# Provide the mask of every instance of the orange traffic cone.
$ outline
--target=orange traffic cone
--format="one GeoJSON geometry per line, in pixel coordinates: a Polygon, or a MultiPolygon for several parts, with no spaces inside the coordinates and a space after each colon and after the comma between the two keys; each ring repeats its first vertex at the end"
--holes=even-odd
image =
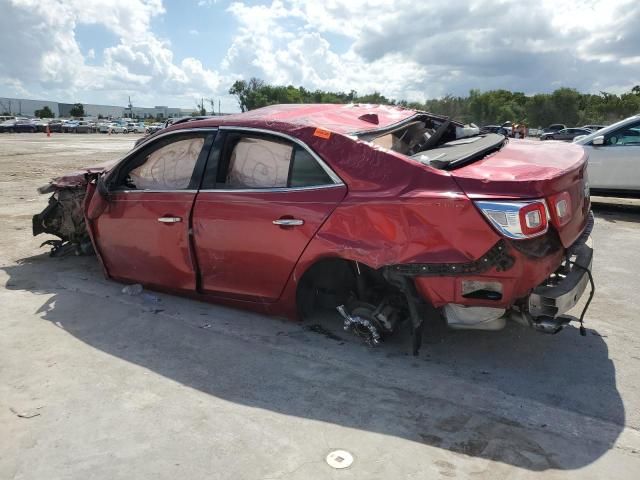
{"type": "Polygon", "coordinates": [[[47,123],[46,130],[47,137],[50,137],[51,135],[49,126],[47,123]]]}

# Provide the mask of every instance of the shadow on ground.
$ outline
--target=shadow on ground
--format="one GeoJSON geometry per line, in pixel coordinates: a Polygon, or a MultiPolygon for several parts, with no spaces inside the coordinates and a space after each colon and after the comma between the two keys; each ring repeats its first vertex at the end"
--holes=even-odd
{"type": "Polygon", "coordinates": [[[610,223],[616,223],[617,221],[640,222],[640,200],[610,198],[606,197],[592,197],[592,209],[597,217],[601,218],[610,223]]]}
{"type": "Polygon", "coordinates": [[[587,337],[580,337],[574,327],[550,337],[514,325],[500,332],[446,332],[430,329],[419,358],[408,357],[402,337],[373,351],[340,333],[343,342],[317,334],[296,324],[164,295],[161,308],[154,310],[128,301],[120,292],[121,285],[103,280],[94,258],[51,259],[43,255],[3,268],[8,275],[7,288],[47,295],[37,313],[44,320],[55,323],[80,340],[115,357],[132,362],[182,384],[227,401],[302,418],[332,423],[355,429],[399,437],[475,457],[485,458],[536,471],[551,469],[578,469],[595,461],[612,448],[625,423],[624,407],[616,385],[614,365],[608,355],[606,339],[590,328],[587,337]],[[528,408],[532,400],[545,409],[573,414],[577,413],[607,422],[608,427],[599,433],[598,440],[577,438],[572,426],[565,435],[544,430],[564,417],[539,418],[538,412],[523,411],[521,420],[515,420],[518,408],[528,408]],[[488,408],[493,399],[478,399],[478,408],[469,407],[478,391],[498,391],[494,409],[488,408]],[[506,401],[512,412],[500,411],[506,401]]]}

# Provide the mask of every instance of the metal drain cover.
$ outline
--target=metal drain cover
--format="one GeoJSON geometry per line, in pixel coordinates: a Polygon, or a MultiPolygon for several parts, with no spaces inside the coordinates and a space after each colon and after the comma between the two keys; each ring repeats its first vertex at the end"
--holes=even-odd
{"type": "Polygon", "coordinates": [[[354,459],[352,454],[344,450],[335,450],[327,454],[326,461],[330,467],[337,469],[342,469],[347,468],[352,465],[354,459]]]}

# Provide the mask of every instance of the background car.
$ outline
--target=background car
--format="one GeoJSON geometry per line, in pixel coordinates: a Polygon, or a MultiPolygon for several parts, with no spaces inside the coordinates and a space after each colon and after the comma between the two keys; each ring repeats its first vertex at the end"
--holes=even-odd
{"type": "Polygon", "coordinates": [[[112,123],[108,125],[108,130],[109,132],[114,134],[121,133],[127,134],[128,133],[128,129],[124,126],[120,124],[116,123],[112,123]]]}
{"type": "Polygon", "coordinates": [[[504,127],[500,125],[488,125],[481,127],[481,132],[486,133],[495,133],[500,134],[506,136],[508,136],[508,132],[505,127],[504,127]]]}
{"type": "MultiPolygon", "coordinates": [[[[52,133],[56,132],[57,133],[61,133],[62,129],[63,121],[54,119],[55,120],[50,120],[48,123],[49,131],[52,133]]],[[[45,130],[46,132],[46,128],[45,126],[45,130]]]]}
{"type": "Polygon", "coordinates": [[[15,125],[16,121],[15,119],[11,119],[0,122],[0,133],[10,133],[15,125]]]}
{"type": "Polygon", "coordinates": [[[146,128],[143,122],[138,123],[134,123],[130,122],[132,123],[128,123],[126,128],[128,132],[139,133],[145,133],[146,128]]]}
{"type": "Polygon", "coordinates": [[[550,126],[542,130],[541,134],[539,135],[541,136],[548,133],[554,133],[567,128],[564,124],[551,124],[550,126]]]}
{"type": "Polygon", "coordinates": [[[79,122],[74,120],[69,120],[71,121],[64,121],[62,127],[62,131],[66,133],[71,133],[75,132],[75,128],[76,128],[79,122]]]}
{"type": "Polygon", "coordinates": [[[10,133],[33,132],[37,131],[37,125],[35,119],[30,119],[22,117],[19,117],[14,119],[10,119],[0,123],[0,132],[10,133]]]}
{"type": "Polygon", "coordinates": [[[588,135],[592,133],[591,131],[586,129],[580,128],[567,128],[554,132],[543,133],[540,137],[541,140],[555,140],[572,141],[576,137],[580,135],[588,135]]]}
{"type": "Polygon", "coordinates": [[[606,125],[603,125],[594,124],[590,125],[586,125],[581,127],[581,128],[589,130],[593,132],[597,131],[606,127],[606,125]]]}
{"type": "Polygon", "coordinates": [[[89,122],[85,121],[79,121],[75,127],[74,131],[76,132],[74,133],[90,133],[92,129],[92,128],[89,122]]]}
{"type": "Polygon", "coordinates": [[[49,125],[50,121],[51,120],[44,118],[46,119],[34,119],[33,122],[34,123],[36,127],[38,132],[46,132],[47,126],[49,125]]]}
{"type": "Polygon", "coordinates": [[[156,132],[164,128],[164,124],[162,123],[153,123],[147,126],[145,131],[147,134],[151,134],[156,132]]]}
{"type": "Polygon", "coordinates": [[[627,196],[640,197],[640,115],[635,115],[576,140],[575,144],[582,145],[589,155],[588,170],[590,188],[593,193],[604,195],[627,196]]]}

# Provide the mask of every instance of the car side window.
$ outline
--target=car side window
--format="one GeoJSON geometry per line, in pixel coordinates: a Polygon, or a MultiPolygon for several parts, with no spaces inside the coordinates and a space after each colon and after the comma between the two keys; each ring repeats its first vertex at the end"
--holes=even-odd
{"type": "Polygon", "coordinates": [[[230,153],[228,168],[225,184],[232,188],[281,188],[287,186],[288,174],[293,150],[293,146],[287,143],[274,141],[263,138],[242,137],[238,139],[230,153]]]}
{"type": "Polygon", "coordinates": [[[205,135],[180,136],[163,140],[142,151],[128,163],[126,168],[118,174],[119,181],[116,181],[115,189],[122,190],[179,190],[188,189],[196,163],[204,145],[205,135]]]}
{"type": "Polygon", "coordinates": [[[284,139],[263,135],[258,136],[231,134],[224,149],[222,161],[224,176],[218,179],[218,185],[224,188],[249,189],[295,188],[333,184],[332,180],[311,153],[299,145],[284,139]]]}
{"type": "Polygon", "coordinates": [[[640,146],[640,122],[639,122],[623,127],[609,134],[605,138],[605,145],[614,146],[640,146]]]}

